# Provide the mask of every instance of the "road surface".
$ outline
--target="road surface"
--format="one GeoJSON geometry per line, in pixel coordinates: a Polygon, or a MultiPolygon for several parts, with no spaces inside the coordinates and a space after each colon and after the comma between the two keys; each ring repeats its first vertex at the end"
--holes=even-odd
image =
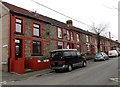
{"type": "Polygon", "coordinates": [[[48,74],[42,75],[37,74],[36,76],[32,76],[28,79],[20,81],[15,81],[6,83],[6,85],[118,85],[118,69],[119,71],[118,66],[118,57],[114,58],[110,58],[109,60],[103,61],[94,62],[93,60],[89,60],[88,63],[87,67],[81,68],[76,69],[70,72],[64,72],[58,73],[52,72],[48,74]]]}

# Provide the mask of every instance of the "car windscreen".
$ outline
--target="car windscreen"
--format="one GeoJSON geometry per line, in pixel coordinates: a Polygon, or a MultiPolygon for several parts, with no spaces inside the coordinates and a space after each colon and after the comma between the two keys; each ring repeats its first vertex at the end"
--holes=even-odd
{"type": "Polygon", "coordinates": [[[97,57],[101,57],[103,55],[100,53],[98,53],[94,56],[97,57]]]}
{"type": "Polygon", "coordinates": [[[62,56],[62,52],[57,52],[59,51],[55,52],[51,52],[51,59],[53,60],[57,60],[61,58],[62,56]]]}

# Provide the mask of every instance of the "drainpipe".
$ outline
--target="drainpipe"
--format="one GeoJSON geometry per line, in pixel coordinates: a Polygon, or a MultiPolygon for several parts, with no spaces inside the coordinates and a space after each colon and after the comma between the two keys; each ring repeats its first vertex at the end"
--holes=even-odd
{"type": "Polygon", "coordinates": [[[9,42],[10,40],[10,46],[9,44],[10,48],[9,46],[10,51],[9,49],[10,53],[8,60],[8,72],[10,72],[10,62],[12,49],[11,47],[12,41],[11,33],[12,27],[11,28],[12,22],[11,24],[12,16],[10,11],[10,21],[9,19],[10,24],[10,28],[9,33],[10,31],[9,35],[10,33],[9,37],[10,35],[9,39],[10,37],[9,42]]]}

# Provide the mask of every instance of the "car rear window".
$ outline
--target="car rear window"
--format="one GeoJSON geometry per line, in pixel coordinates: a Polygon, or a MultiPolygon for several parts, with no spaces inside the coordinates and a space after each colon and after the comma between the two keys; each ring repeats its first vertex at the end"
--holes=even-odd
{"type": "Polygon", "coordinates": [[[62,52],[51,52],[51,58],[54,59],[60,59],[62,56],[62,52]]]}

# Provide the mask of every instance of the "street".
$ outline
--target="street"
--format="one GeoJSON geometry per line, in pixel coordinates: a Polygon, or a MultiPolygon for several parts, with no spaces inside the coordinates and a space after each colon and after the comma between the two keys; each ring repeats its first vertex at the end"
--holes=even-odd
{"type": "Polygon", "coordinates": [[[104,61],[100,61],[94,62],[93,60],[89,60],[87,66],[88,67],[78,68],[70,72],[63,72],[57,73],[53,72],[43,75],[39,75],[39,74],[35,76],[32,76],[28,79],[20,81],[15,81],[6,83],[6,85],[118,85],[118,81],[114,79],[117,78],[118,78],[118,59],[117,57],[115,58],[111,58],[108,60],[104,61]]]}

